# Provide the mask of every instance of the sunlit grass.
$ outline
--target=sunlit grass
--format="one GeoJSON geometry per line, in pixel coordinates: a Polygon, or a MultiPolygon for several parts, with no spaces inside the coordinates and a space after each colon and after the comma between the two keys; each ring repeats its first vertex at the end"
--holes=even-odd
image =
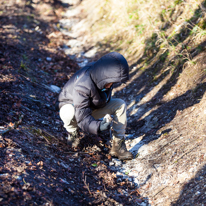
{"type": "MultiPolygon", "coordinates": [[[[145,54],[145,50],[151,50],[148,54],[157,52],[157,47],[160,47],[160,50],[165,50],[165,46],[170,49],[174,50],[174,45],[167,43],[172,39],[176,42],[176,46],[180,43],[177,34],[181,32],[181,29],[186,28],[188,23],[190,25],[194,18],[199,19],[202,14],[202,10],[200,9],[201,1],[199,0],[188,0],[190,1],[174,0],[171,1],[167,0],[159,1],[139,0],[121,0],[123,1],[112,0],[96,1],[88,0],[83,2],[86,9],[88,25],[90,25],[89,33],[92,35],[93,44],[96,44],[100,42],[108,47],[109,44],[113,49],[118,48],[118,51],[127,57],[132,64],[135,60],[135,59],[145,54]],[[158,37],[154,39],[154,34],[158,37]]],[[[199,36],[197,40],[201,41],[201,37],[205,35],[205,31],[198,28],[201,28],[197,25],[199,27],[193,27],[190,33],[199,36]]]]}

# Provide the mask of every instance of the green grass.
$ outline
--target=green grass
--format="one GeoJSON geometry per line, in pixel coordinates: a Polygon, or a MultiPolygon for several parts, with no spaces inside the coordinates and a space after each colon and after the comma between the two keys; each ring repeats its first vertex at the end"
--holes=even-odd
{"type": "Polygon", "coordinates": [[[27,69],[27,68],[26,64],[22,61],[21,62],[20,67],[25,70],[27,69]]]}
{"type": "Polygon", "coordinates": [[[107,1],[97,2],[93,0],[88,0],[90,4],[87,4],[85,8],[84,8],[88,15],[87,21],[87,25],[91,25],[89,30],[93,41],[92,44],[99,46],[101,51],[117,51],[121,53],[125,56],[129,63],[135,65],[136,62],[141,62],[140,71],[145,71],[154,63],[159,61],[158,65],[160,68],[151,74],[153,81],[157,80],[159,74],[174,74],[175,77],[179,75],[179,69],[187,62],[191,65],[195,65],[195,61],[191,57],[190,52],[194,52],[194,48],[199,53],[205,49],[200,45],[205,41],[206,33],[206,22],[200,5],[206,5],[206,0],[203,2],[200,0],[190,0],[186,1],[182,0],[160,1],[138,0],[122,0],[117,4],[113,1],[107,1]],[[166,67],[170,68],[168,72],[164,72],[166,67]]]}

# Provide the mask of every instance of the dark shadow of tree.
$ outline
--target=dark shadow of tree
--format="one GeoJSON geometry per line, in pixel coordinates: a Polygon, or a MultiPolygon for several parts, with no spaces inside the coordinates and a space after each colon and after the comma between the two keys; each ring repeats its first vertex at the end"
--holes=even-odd
{"type": "MultiPolygon", "coordinates": [[[[138,149],[142,146],[149,143],[150,142],[157,139],[162,135],[160,134],[156,134],[157,131],[164,125],[172,121],[176,115],[177,111],[182,111],[187,108],[199,103],[205,92],[206,88],[206,83],[201,83],[201,84],[197,86],[194,90],[189,90],[182,95],[164,104],[157,109],[150,113],[149,116],[152,118],[149,120],[149,124],[153,124],[153,120],[154,116],[157,119],[156,124],[151,130],[146,133],[144,133],[144,128],[141,129],[143,134],[145,134],[144,138],[136,145],[130,150],[134,153],[135,156],[138,152],[138,149]]],[[[147,119],[147,117],[144,118],[147,119]]]]}
{"type": "Polygon", "coordinates": [[[205,186],[206,184],[206,166],[203,166],[197,173],[193,179],[192,179],[182,187],[181,195],[180,195],[178,200],[170,204],[173,206],[179,206],[181,205],[190,206],[205,205],[206,203],[206,194],[205,196],[206,190],[205,186]]]}

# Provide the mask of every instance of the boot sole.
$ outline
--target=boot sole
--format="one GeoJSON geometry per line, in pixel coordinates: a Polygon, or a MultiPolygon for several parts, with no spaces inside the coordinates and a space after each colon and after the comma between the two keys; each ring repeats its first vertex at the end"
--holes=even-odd
{"type": "Polygon", "coordinates": [[[118,157],[119,160],[132,160],[133,158],[134,157],[124,158],[118,157]]]}
{"type": "Polygon", "coordinates": [[[120,160],[132,160],[134,158],[132,157],[118,157],[118,155],[116,153],[112,152],[110,152],[110,155],[114,157],[116,157],[120,160]]]}
{"type": "Polygon", "coordinates": [[[110,152],[109,154],[114,157],[118,157],[116,153],[114,152],[110,152]]]}

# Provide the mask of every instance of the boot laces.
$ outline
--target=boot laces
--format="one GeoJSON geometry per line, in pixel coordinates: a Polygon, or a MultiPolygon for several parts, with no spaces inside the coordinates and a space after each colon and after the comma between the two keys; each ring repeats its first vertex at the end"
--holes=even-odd
{"type": "Polygon", "coordinates": [[[119,151],[120,149],[126,151],[127,151],[125,143],[125,139],[124,138],[120,140],[119,143],[119,151]]]}
{"type": "Polygon", "coordinates": [[[76,131],[72,133],[68,136],[70,136],[70,140],[73,142],[74,141],[78,138],[78,131],[76,131]]]}

